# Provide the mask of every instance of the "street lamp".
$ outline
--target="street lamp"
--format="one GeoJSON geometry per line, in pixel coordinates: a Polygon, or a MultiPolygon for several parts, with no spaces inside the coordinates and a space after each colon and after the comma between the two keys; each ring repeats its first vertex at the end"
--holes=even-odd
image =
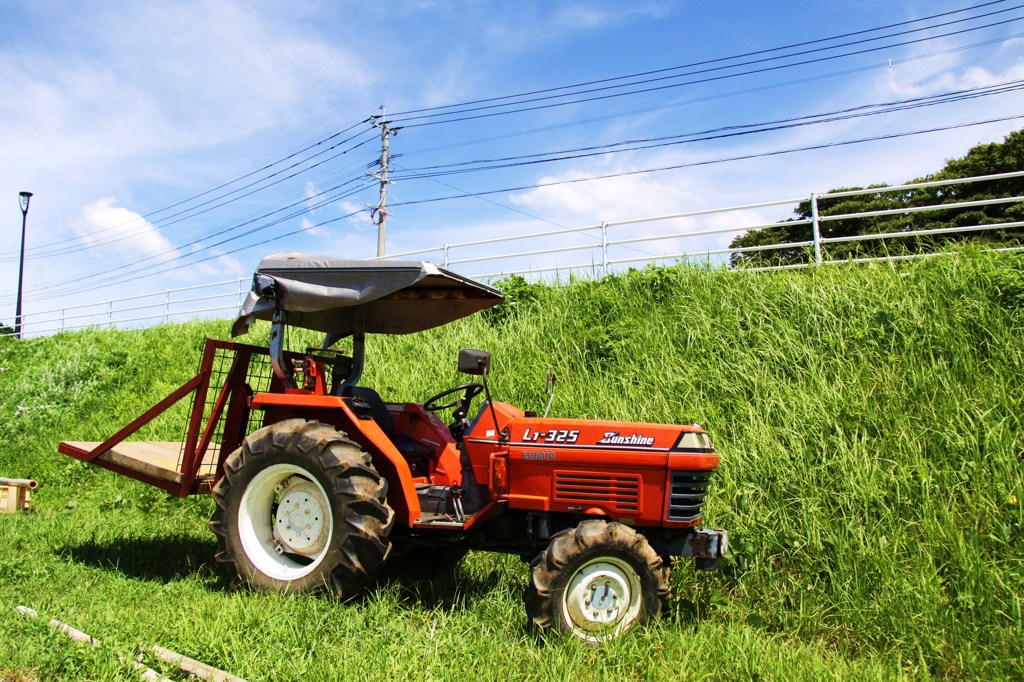
{"type": "Polygon", "coordinates": [[[26,224],[30,200],[33,195],[31,192],[23,191],[19,194],[20,207],[23,215],[20,258],[18,287],[16,308],[15,331],[15,335],[20,339],[22,335],[22,292],[25,242],[26,224]]]}

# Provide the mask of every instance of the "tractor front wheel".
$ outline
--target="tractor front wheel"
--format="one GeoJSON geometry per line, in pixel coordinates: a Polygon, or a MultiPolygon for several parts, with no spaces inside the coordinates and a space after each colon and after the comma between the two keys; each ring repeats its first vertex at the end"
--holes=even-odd
{"type": "Polygon", "coordinates": [[[369,455],[343,434],[325,424],[293,418],[255,431],[225,462],[224,473],[212,492],[216,507],[210,524],[218,540],[217,561],[227,566],[241,582],[256,589],[301,592],[328,585],[339,598],[351,598],[371,584],[390,549],[389,535],[395,515],[386,502],[387,482],[374,470],[369,455]]]}
{"type": "Polygon", "coordinates": [[[592,644],[618,637],[638,625],[658,616],[669,591],[668,582],[669,570],[644,537],[625,525],[599,520],[588,520],[552,536],[549,546],[531,562],[531,579],[524,596],[528,617],[536,628],[573,635],[592,644]]]}

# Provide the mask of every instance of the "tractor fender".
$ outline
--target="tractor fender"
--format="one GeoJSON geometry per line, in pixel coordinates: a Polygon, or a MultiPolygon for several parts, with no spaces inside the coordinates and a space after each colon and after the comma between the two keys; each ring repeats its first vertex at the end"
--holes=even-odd
{"type": "Polygon", "coordinates": [[[363,445],[370,452],[374,466],[389,482],[388,500],[400,521],[406,522],[410,528],[420,518],[421,508],[408,462],[401,455],[390,439],[372,418],[360,418],[342,399],[341,408],[351,426],[348,436],[363,445]]]}
{"type": "Polygon", "coordinates": [[[359,444],[370,454],[374,467],[388,482],[387,501],[396,514],[396,520],[411,527],[420,517],[421,509],[409,465],[386,435],[372,418],[358,416],[341,397],[262,393],[252,399],[252,409],[264,409],[267,413],[267,423],[298,417],[330,424],[344,431],[349,438],[359,444]]]}

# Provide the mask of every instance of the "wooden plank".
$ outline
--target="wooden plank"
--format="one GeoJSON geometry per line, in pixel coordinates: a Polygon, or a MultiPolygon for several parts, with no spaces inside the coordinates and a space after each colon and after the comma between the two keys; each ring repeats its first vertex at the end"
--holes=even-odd
{"type": "MultiPolygon", "coordinates": [[[[133,441],[119,443],[98,458],[159,479],[181,484],[183,474],[178,470],[181,450],[181,442],[150,442],[133,441]]],[[[69,442],[68,445],[89,452],[103,444],[95,442],[69,442]]]]}

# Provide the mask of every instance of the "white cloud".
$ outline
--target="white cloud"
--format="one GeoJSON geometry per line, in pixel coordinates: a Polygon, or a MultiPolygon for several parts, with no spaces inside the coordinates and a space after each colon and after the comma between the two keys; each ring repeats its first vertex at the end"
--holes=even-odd
{"type": "MultiPolygon", "coordinates": [[[[404,88],[396,88],[398,95],[414,92],[416,108],[438,106],[479,97],[480,93],[494,90],[495,74],[503,72],[506,62],[600,31],[612,30],[650,19],[662,19],[680,7],[680,0],[594,0],[563,2],[544,0],[520,0],[513,3],[473,3],[446,1],[418,2],[411,7],[403,7],[405,21],[412,21],[416,28],[389,48],[403,56],[406,62],[422,62],[427,68],[404,88]]],[[[390,5],[381,5],[377,12],[394,13],[390,5]]],[[[521,88],[528,91],[531,87],[527,81],[522,81],[521,88]]],[[[558,69],[560,65],[552,64],[551,69],[558,69]]]]}
{"type": "Polygon", "coordinates": [[[994,73],[984,67],[972,66],[961,69],[951,69],[936,73],[904,75],[897,66],[888,70],[885,76],[884,87],[893,94],[901,98],[915,98],[943,92],[990,86],[1004,82],[1024,78],[1024,59],[1021,59],[1000,74],[994,73]]]}
{"type": "Polygon", "coordinates": [[[661,18],[670,13],[677,3],[665,2],[639,2],[617,3],[601,7],[598,3],[589,2],[585,3],[571,3],[555,10],[547,23],[564,31],[578,31],[595,29],[639,18],[661,18]]]}
{"type": "Polygon", "coordinates": [[[1000,45],[1000,51],[1013,51],[1014,55],[1019,54],[1018,50],[1022,44],[1024,46],[1024,38],[1020,37],[1016,37],[1003,41],[1000,45]]]}
{"type": "Polygon", "coordinates": [[[310,210],[311,212],[315,212],[315,208],[319,201],[322,194],[322,192],[313,181],[307,181],[304,190],[304,195],[306,199],[306,205],[310,210]]]}
{"type": "Polygon", "coordinates": [[[115,206],[116,198],[108,197],[82,208],[79,218],[71,222],[71,227],[83,243],[95,254],[108,259],[114,253],[119,260],[132,261],[143,259],[151,259],[157,262],[166,263],[175,260],[179,254],[178,249],[160,233],[159,229],[138,213],[122,207],[115,206]]]}
{"type": "Polygon", "coordinates": [[[341,257],[358,258],[373,256],[376,251],[376,234],[366,231],[345,230],[332,233],[331,238],[317,243],[316,252],[341,257]]]}
{"type": "MultiPolygon", "coordinates": [[[[283,9],[267,1],[197,0],[169,3],[67,4],[19,0],[29,30],[0,45],[0,198],[24,189],[35,191],[27,241],[29,250],[68,237],[87,240],[99,255],[102,236],[90,233],[128,221],[140,232],[103,248],[107,259],[134,258],[198,239],[289,202],[310,209],[321,189],[362,170],[377,153],[375,137],[340,162],[304,173],[273,197],[261,195],[170,222],[155,210],[270,162],[387,104],[389,113],[606,77],[683,62],[690,49],[719,55],[753,49],[729,33],[675,43],[661,38],[680,29],[701,31],[682,1],[528,0],[512,3],[467,3],[450,0],[414,0],[395,7],[301,0],[283,9]],[[150,224],[106,195],[153,217],[150,224]]],[[[661,99],[618,100],[429,128],[407,128],[392,146],[393,155],[478,141],[482,146],[471,156],[502,156],[767,120],[1024,77],[1019,38],[990,48],[916,59],[956,45],[932,44],[908,55],[895,52],[892,72],[881,66],[889,54],[864,57],[877,70],[851,73],[798,86],[804,71],[784,90],[772,90],[772,77],[664,91],[687,109],[661,99]],[[508,142],[504,138],[528,132],[550,132],[508,142]],[[723,88],[736,94],[719,102],[723,88]]],[[[791,197],[842,185],[901,181],[933,171],[977,142],[997,140],[1021,122],[985,127],[530,190],[509,197],[523,211],[570,227],[791,197]]],[[[516,170],[452,179],[467,192],[745,155],[1024,112],[1020,93],[971,102],[645,152],[579,160],[539,178],[516,170]]],[[[502,212],[482,200],[399,206],[443,190],[411,182],[394,186],[395,213],[388,220],[388,251],[408,251],[451,243],[558,229],[549,224],[502,212]]],[[[283,247],[359,256],[375,254],[376,231],[362,202],[373,190],[318,208],[315,216],[287,220],[283,232],[303,228],[283,247]],[[317,224],[355,214],[320,228],[317,224]]],[[[788,217],[791,207],[779,207],[614,228],[613,239],[768,222],[788,217]]],[[[97,269],[93,258],[38,258],[26,261],[26,280],[43,286],[97,269]]],[[[556,235],[545,240],[497,245],[510,251],[594,245],[592,236],[556,235]]],[[[252,271],[220,252],[218,258],[188,270],[188,277],[252,271]]],[[[592,251],[582,250],[538,257],[536,263],[589,261],[592,251]]],[[[19,220],[0,221],[0,240],[17,247],[19,220]]],[[[657,251],[697,250],[694,239],[666,240],[657,251]]],[[[496,246],[463,249],[466,258],[493,254],[496,246]]],[[[717,248],[728,235],[701,238],[700,247],[717,248]]],[[[499,268],[498,261],[479,261],[466,272],[499,268]]],[[[454,158],[436,155],[423,163],[448,163],[454,158]]],[[[895,8],[894,21],[910,10],[895,8]]],[[[765,33],[759,46],[774,44],[765,33]]]]}
{"type": "Polygon", "coordinates": [[[503,14],[495,12],[492,5],[486,5],[487,19],[479,22],[487,41],[487,45],[493,49],[518,51],[532,45],[564,40],[571,35],[624,24],[643,19],[660,19],[671,13],[681,3],[671,0],[643,2],[591,2],[570,2],[554,6],[550,3],[514,3],[511,10],[503,14]]]}
{"type": "MultiPolygon", "coordinates": [[[[513,203],[529,207],[548,216],[556,216],[571,227],[609,222],[608,237],[610,241],[649,240],[611,246],[608,257],[612,260],[642,258],[657,255],[706,252],[725,248],[739,232],[734,231],[714,234],[694,234],[718,230],[747,228],[768,223],[776,219],[767,212],[750,209],[679,218],[665,217],[727,206],[722,196],[716,196],[696,173],[668,172],[657,174],[638,174],[587,182],[542,187],[511,197],[513,203]],[[660,219],[620,225],[615,222],[650,218],[660,219]]],[[[592,255],[597,252],[594,237],[600,233],[595,231],[588,236],[577,237],[575,242],[560,235],[550,248],[576,244],[594,246],[592,255]]],[[[593,172],[576,171],[559,176],[540,179],[540,183],[597,174],[593,172]]],[[[517,245],[510,250],[521,250],[517,245]]]]}
{"type": "Polygon", "coordinates": [[[423,83],[423,90],[421,95],[424,106],[428,107],[441,106],[456,102],[463,98],[467,77],[466,70],[470,66],[466,50],[459,48],[453,48],[451,52],[447,53],[436,68],[428,74],[423,83]]]}
{"type": "MultiPolygon", "coordinates": [[[[16,9],[26,29],[0,46],[0,196],[14,196],[23,188],[35,192],[26,245],[26,280],[41,288],[91,274],[95,258],[64,259],[35,257],[31,249],[70,238],[90,245],[89,255],[111,261],[140,258],[167,251],[157,259],[166,263],[178,256],[168,238],[200,234],[224,227],[219,216],[210,214],[179,220],[161,231],[112,199],[96,202],[96,197],[115,197],[148,213],[273,159],[322,130],[309,128],[337,118],[339,111],[363,112],[360,101],[377,68],[334,32],[309,30],[318,18],[302,15],[314,6],[300,3],[289,7],[287,20],[281,20],[282,9],[265,3],[188,0],[176,3],[75,4],[26,2],[16,9]]],[[[17,238],[13,221],[0,221],[0,242],[17,238]]],[[[221,259],[208,266],[217,274],[234,265],[221,259]]],[[[14,287],[0,283],[3,296],[14,287]]]]}
{"type": "Polygon", "coordinates": [[[346,214],[353,214],[345,220],[352,225],[363,228],[373,225],[373,221],[369,211],[363,210],[366,208],[346,200],[342,201],[337,204],[340,210],[346,214]]]}
{"type": "Polygon", "coordinates": [[[224,253],[222,249],[216,248],[212,249],[212,255],[204,253],[206,249],[200,242],[192,246],[192,253],[203,254],[204,261],[189,265],[179,271],[185,279],[193,281],[205,278],[214,278],[221,279],[245,276],[251,271],[232,255],[224,253]]]}
{"type": "Polygon", "coordinates": [[[319,226],[304,216],[300,222],[300,228],[308,235],[316,237],[322,237],[330,234],[330,230],[319,226]]]}
{"type": "Polygon", "coordinates": [[[268,126],[303,109],[320,108],[325,101],[315,93],[362,88],[373,68],[357,55],[300,31],[300,25],[278,22],[247,3],[193,1],[185,4],[138,4],[122,18],[123,7],[106,14],[112,28],[131,26],[131,31],[118,37],[116,72],[125,74],[133,82],[145,82],[138,76],[144,72],[161,83],[161,115],[192,122],[189,133],[193,140],[204,132],[214,138],[227,135],[237,137],[268,126]]]}
{"type": "MultiPolygon", "coordinates": [[[[580,224],[666,214],[690,210],[699,200],[686,186],[668,182],[649,174],[636,174],[591,181],[542,186],[510,197],[512,204],[527,207],[555,221],[580,224]]],[[[580,169],[540,178],[538,184],[561,182],[601,174],[610,174],[616,172],[603,167],[600,172],[580,169]]]]}
{"type": "Polygon", "coordinates": [[[302,112],[306,117],[326,107],[329,98],[315,94],[361,90],[373,68],[356,55],[296,32],[296,26],[276,23],[246,4],[198,1],[189,3],[129,3],[92,11],[85,22],[57,25],[57,35],[81,43],[80,52],[71,61],[60,51],[7,52],[0,61],[0,82],[5,91],[0,103],[0,119],[5,121],[3,137],[17,143],[15,155],[85,158],[170,154],[238,139],[302,112]]]}

